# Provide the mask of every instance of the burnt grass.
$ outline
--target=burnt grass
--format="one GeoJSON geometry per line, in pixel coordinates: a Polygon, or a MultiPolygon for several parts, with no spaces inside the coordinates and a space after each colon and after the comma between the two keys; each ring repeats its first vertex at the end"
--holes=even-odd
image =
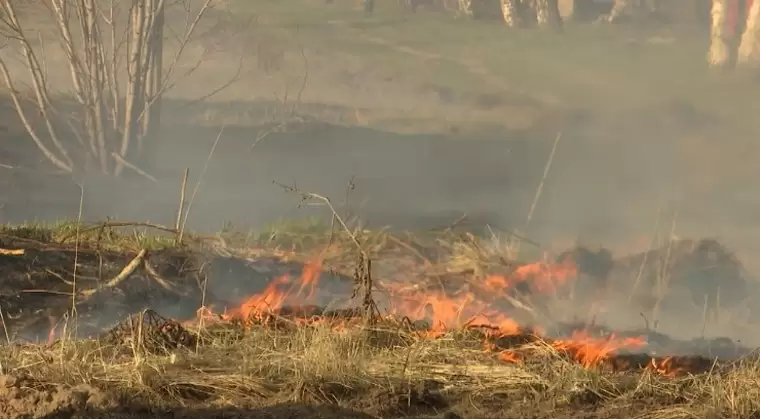
{"type": "MultiPolygon", "coordinates": [[[[227,303],[209,284],[235,274],[235,292],[250,295],[260,291],[275,277],[302,269],[298,261],[277,261],[269,271],[253,270],[245,260],[219,256],[212,246],[193,236],[182,246],[175,245],[172,237],[114,233],[111,228],[68,225],[51,229],[37,227],[7,228],[0,232],[0,253],[0,304],[5,344],[0,347],[0,416],[13,418],[118,417],[382,418],[663,417],[758,417],[760,409],[760,366],[750,355],[728,368],[714,368],[677,377],[666,377],[651,371],[612,371],[602,368],[585,368],[538,340],[524,341],[530,355],[520,364],[507,363],[483,348],[483,336],[474,331],[451,333],[437,339],[423,339],[411,329],[381,322],[372,329],[352,328],[337,330],[325,324],[269,326],[229,323],[201,324],[196,321],[196,308],[227,303]],[[193,338],[165,341],[165,346],[149,347],[149,334],[165,334],[189,333],[193,338]],[[134,313],[154,313],[155,321],[136,326],[134,313]],[[131,263],[135,268],[116,281],[131,263]],[[52,329],[55,341],[46,342],[52,329]]],[[[352,278],[335,278],[350,287],[352,278]]]]}

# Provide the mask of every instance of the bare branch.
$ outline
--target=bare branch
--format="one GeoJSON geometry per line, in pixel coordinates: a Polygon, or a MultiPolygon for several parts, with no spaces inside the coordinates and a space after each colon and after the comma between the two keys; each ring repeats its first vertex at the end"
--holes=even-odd
{"type": "MultiPolygon", "coordinates": [[[[177,51],[174,56],[167,70],[162,77],[163,81],[159,89],[155,92],[155,96],[149,100],[138,119],[138,120],[142,120],[146,111],[153,103],[156,99],[162,96],[169,86],[169,82],[184,51],[186,46],[194,32],[198,24],[202,18],[210,8],[213,0],[204,0],[201,10],[196,14],[194,19],[188,24],[186,24],[186,28],[177,51]]],[[[188,17],[190,16],[189,7],[187,7],[188,17]]],[[[161,5],[163,4],[164,0],[159,0],[161,5]]]]}
{"type": "Polygon", "coordinates": [[[121,156],[114,152],[110,155],[121,164],[131,169],[142,176],[151,181],[157,183],[157,179],[143,170],[137,166],[127,161],[121,156]]]}
{"type": "MultiPolygon", "coordinates": [[[[51,160],[52,154],[41,149],[54,164],[65,170],[72,171],[73,163],[59,139],[50,117],[49,110],[49,96],[44,83],[43,70],[28,40],[24,35],[24,31],[19,22],[15,8],[11,0],[3,0],[0,4],[6,17],[6,23],[10,29],[18,35],[18,40],[21,44],[24,57],[32,78],[33,89],[39,110],[48,131],[51,141],[62,157],[62,161],[56,157],[51,160]],[[61,167],[58,163],[65,163],[61,167]]],[[[17,98],[13,99],[20,117],[23,113],[20,102],[12,86],[13,84],[7,67],[3,61],[1,70],[9,88],[17,98]]],[[[33,128],[25,116],[21,120],[32,137],[38,137],[35,141],[39,148],[42,143],[36,133],[32,134],[33,128]]]]}
{"type": "Polygon", "coordinates": [[[72,40],[69,22],[68,0],[51,0],[51,5],[55,20],[58,28],[61,44],[69,62],[70,72],[76,96],[80,103],[84,104],[85,100],[79,78],[79,75],[83,72],[77,55],[74,49],[74,44],[72,40]]]}
{"type": "MultiPolygon", "coordinates": [[[[143,142],[154,139],[160,126],[161,98],[164,92],[173,85],[171,78],[177,69],[179,60],[200,22],[212,5],[212,0],[201,0],[199,5],[190,7],[190,0],[181,3],[186,12],[185,27],[177,50],[168,66],[164,70],[163,51],[165,21],[164,7],[176,3],[163,0],[131,0],[120,6],[122,0],[46,0],[42,3],[54,23],[56,39],[65,57],[71,83],[72,101],[51,100],[53,87],[48,85],[47,70],[46,53],[42,33],[32,35],[20,24],[15,7],[21,0],[0,0],[0,29],[6,40],[18,42],[21,60],[31,79],[28,98],[14,87],[23,87],[25,77],[14,77],[6,60],[0,64],[0,71],[12,93],[13,100],[23,124],[38,147],[59,168],[69,171],[74,170],[74,164],[61,140],[64,131],[78,141],[69,143],[86,154],[86,162],[98,161],[101,171],[119,175],[126,166],[153,180],[151,176],[130,164],[127,159],[136,143],[136,154],[144,153],[143,142]],[[126,49],[126,79],[121,83],[121,54],[126,49]],[[39,112],[39,120],[48,131],[41,136],[33,114],[39,112]],[[121,8],[129,11],[126,24],[118,19],[121,8]],[[24,100],[34,103],[34,112],[25,104],[24,100]],[[29,39],[36,35],[40,40],[29,39]]],[[[230,86],[241,75],[242,59],[234,78],[204,97],[208,97],[230,86]]]]}
{"type": "Polygon", "coordinates": [[[26,130],[37,146],[43,153],[54,165],[63,170],[68,172],[72,172],[72,165],[58,158],[43,142],[36,132],[34,128],[31,124],[27,116],[19,99],[18,93],[15,89],[8,69],[4,60],[0,59],[0,71],[2,74],[4,81],[8,88],[10,95],[20,119],[26,130]]]}

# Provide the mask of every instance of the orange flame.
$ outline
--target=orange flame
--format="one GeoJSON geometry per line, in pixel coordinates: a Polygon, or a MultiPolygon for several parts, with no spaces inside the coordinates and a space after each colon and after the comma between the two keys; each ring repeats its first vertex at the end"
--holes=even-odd
{"type": "Polygon", "coordinates": [[[516,353],[509,351],[501,351],[498,355],[499,359],[505,362],[510,363],[520,363],[521,361],[520,357],[516,353]]]}
{"type": "Polygon", "coordinates": [[[299,281],[294,282],[289,275],[285,275],[272,281],[262,293],[250,297],[239,306],[221,315],[223,320],[230,320],[239,319],[247,322],[255,319],[259,320],[280,310],[288,303],[294,305],[303,305],[313,298],[323,262],[317,260],[306,264],[299,281]],[[298,286],[297,292],[293,292],[298,286]],[[305,297],[303,291],[307,291],[305,297]]]}
{"type": "Polygon", "coordinates": [[[675,377],[683,374],[687,372],[685,368],[673,365],[674,357],[668,357],[659,361],[653,358],[647,368],[648,369],[664,376],[669,377],[675,377]]]}
{"type": "Polygon", "coordinates": [[[57,334],[58,336],[57,330],[59,325],[57,319],[53,316],[49,316],[48,319],[50,326],[47,338],[47,343],[48,345],[52,345],[56,340],[57,334]]]}
{"type": "MultiPolygon", "coordinates": [[[[487,277],[471,291],[464,291],[452,296],[439,292],[410,291],[394,293],[391,297],[391,314],[415,320],[430,319],[433,327],[424,335],[430,337],[438,337],[453,329],[460,329],[466,327],[489,327],[494,335],[512,335],[520,332],[519,324],[515,320],[493,307],[493,302],[504,296],[517,284],[528,281],[540,292],[550,291],[576,275],[576,267],[569,260],[557,265],[540,262],[519,267],[510,276],[492,275],[487,277]]],[[[313,298],[322,267],[322,260],[315,260],[305,265],[302,275],[297,281],[287,275],[275,279],[262,292],[252,296],[236,307],[219,315],[218,318],[225,321],[240,320],[247,322],[263,320],[287,306],[301,306],[307,303],[313,298]]],[[[215,314],[209,309],[205,307],[198,311],[198,316],[208,320],[214,320],[215,314]]]]}
{"type": "Polygon", "coordinates": [[[544,293],[553,292],[557,290],[558,286],[576,277],[577,273],[577,267],[571,260],[565,259],[559,264],[535,263],[521,266],[513,273],[512,278],[516,281],[521,282],[530,281],[536,291],[544,293]]]}
{"type": "Polygon", "coordinates": [[[518,268],[509,276],[497,275],[491,275],[487,276],[482,286],[483,291],[494,293],[502,293],[509,289],[514,288],[517,284],[528,282],[536,292],[543,293],[555,292],[561,285],[573,279],[577,276],[577,267],[571,260],[567,259],[558,264],[539,262],[523,265],[518,268]]]}
{"type": "Polygon", "coordinates": [[[56,329],[55,327],[51,327],[48,334],[47,343],[49,345],[53,345],[51,344],[55,343],[56,337],[56,329]]]}
{"type": "MultiPolygon", "coordinates": [[[[496,338],[523,333],[518,323],[496,307],[498,301],[504,299],[515,286],[525,282],[534,292],[543,293],[555,292],[563,285],[577,276],[577,267],[570,259],[557,264],[542,262],[521,266],[509,275],[490,275],[453,295],[448,295],[441,291],[427,291],[404,289],[397,284],[386,284],[385,288],[391,291],[390,300],[391,316],[406,317],[413,321],[426,319],[431,321],[431,328],[421,335],[430,338],[437,338],[451,330],[472,327],[486,328],[488,338],[484,349],[496,353],[500,360],[511,363],[522,362],[521,355],[513,351],[500,349],[488,341],[496,338]]],[[[198,310],[198,317],[212,321],[224,321],[241,320],[247,324],[265,322],[284,308],[295,308],[298,312],[293,321],[297,324],[313,324],[315,309],[310,311],[308,304],[314,297],[322,266],[322,260],[316,260],[306,264],[299,279],[287,275],[274,279],[262,292],[252,296],[238,306],[221,314],[216,314],[206,306],[198,310]]],[[[642,338],[619,338],[614,335],[604,338],[593,337],[586,331],[575,331],[569,338],[550,342],[552,347],[567,354],[583,366],[589,368],[597,366],[621,349],[643,347],[647,342],[642,338]]],[[[669,358],[658,362],[653,359],[649,369],[665,375],[677,375],[679,370],[672,368],[669,358]]],[[[345,322],[338,322],[333,326],[339,329],[348,326],[345,322]]],[[[533,330],[540,335],[543,331],[533,330]]]]}
{"type": "Polygon", "coordinates": [[[498,275],[489,275],[480,283],[475,283],[472,290],[460,292],[452,296],[447,295],[442,292],[424,292],[418,291],[395,294],[392,299],[394,314],[408,317],[415,320],[430,319],[432,323],[432,329],[427,335],[433,337],[442,335],[448,330],[481,324],[497,329],[500,335],[512,335],[520,332],[519,324],[493,306],[496,301],[502,298],[519,283],[529,282],[537,292],[550,292],[555,290],[563,283],[575,277],[577,270],[573,263],[565,261],[557,265],[540,262],[519,267],[510,276],[498,275]]]}
{"type": "Polygon", "coordinates": [[[620,349],[641,347],[646,345],[646,341],[641,338],[628,338],[618,339],[613,333],[608,337],[603,339],[591,337],[587,331],[577,331],[572,333],[570,339],[553,341],[552,345],[555,349],[564,351],[570,354],[578,362],[586,368],[596,366],[620,349]]]}

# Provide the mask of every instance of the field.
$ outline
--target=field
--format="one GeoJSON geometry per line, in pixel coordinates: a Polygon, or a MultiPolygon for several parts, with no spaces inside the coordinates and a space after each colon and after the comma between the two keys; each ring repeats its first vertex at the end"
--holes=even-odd
{"type": "MultiPolygon", "coordinates": [[[[760,295],[756,182],[759,125],[756,76],[745,71],[710,72],[705,63],[707,29],[698,21],[595,23],[569,21],[561,32],[506,28],[497,22],[470,20],[425,7],[413,15],[392,2],[378,2],[374,16],[365,16],[358,2],[346,0],[241,1],[220,1],[204,16],[177,64],[176,79],[164,97],[161,134],[137,163],[149,176],[129,172],[118,178],[87,171],[63,173],[51,167],[27,136],[5,91],[1,99],[0,198],[0,308],[0,417],[202,417],[511,418],[526,417],[746,418],[760,415],[757,300],[760,295]],[[184,208],[187,226],[175,227],[184,170],[190,172],[184,208]]],[[[45,10],[27,3],[19,16],[44,48],[46,67],[66,60],[45,10]]],[[[172,34],[186,23],[181,9],[167,13],[167,57],[179,50],[172,34]]],[[[54,93],[71,96],[70,74],[51,70],[45,79],[54,93]]],[[[26,75],[13,43],[0,52],[13,74],[26,75]]]]}

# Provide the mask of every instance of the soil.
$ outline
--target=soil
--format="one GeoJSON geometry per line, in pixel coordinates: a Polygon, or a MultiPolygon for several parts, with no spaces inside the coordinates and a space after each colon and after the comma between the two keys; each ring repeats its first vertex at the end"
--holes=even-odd
{"type": "Polygon", "coordinates": [[[86,385],[72,387],[61,385],[41,385],[9,376],[0,376],[0,416],[16,418],[191,418],[249,418],[253,419],[298,418],[325,418],[359,419],[388,418],[453,419],[540,418],[624,418],[646,409],[667,407],[667,401],[635,400],[627,404],[609,405],[600,402],[599,398],[577,395],[568,406],[558,408],[556,400],[542,400],[540,396],[523,394],[461,395],[444,395],[439,391],[443,383],[423,382],[408,386],[402,385],[392,391],[377,391],[356,394],[342,406],[331,404],[280,403],[258,407],[214,408],[206,406],[163,407],[149,406],[120,395],[86,385]]]}

